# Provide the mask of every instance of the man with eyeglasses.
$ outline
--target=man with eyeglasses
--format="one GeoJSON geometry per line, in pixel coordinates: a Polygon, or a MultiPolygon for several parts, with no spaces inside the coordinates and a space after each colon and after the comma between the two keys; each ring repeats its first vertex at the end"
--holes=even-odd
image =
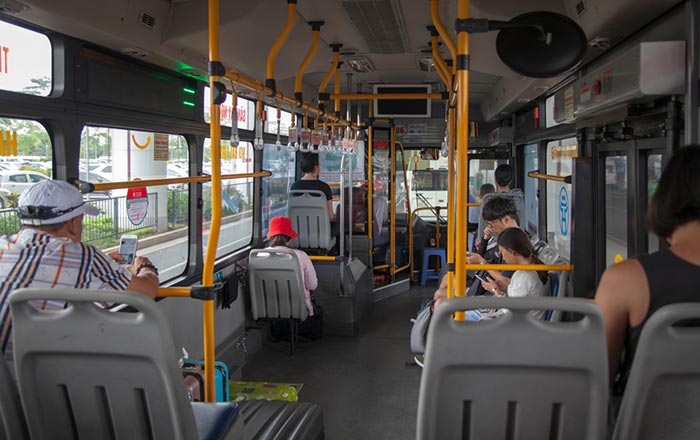
{"type": "MultiPolygon", "coordinates": [[[[158,270],[147,258],[136,256],[131,266],[122,267],[118,264],[125,260],[115,251],[107,255],[93,246],[81,242],[84,215],[98,215],[99,211],[93,206],[86,204],[79,190],[66,181],[48,180],[34,184],[20,195],[18,203],[18,213],[22,227],[16,235],[0,236],[0,348],[6,363],[12,360],[12,326],[8,298],[14,290],[21,288],[72,288],[122,291],[127,290],[144,294],[152,298],[156,296],[159,285],[158,270]]],[[[40,308],[61,309],[65,305],[45,302],[35,305],[40,308]]]]}

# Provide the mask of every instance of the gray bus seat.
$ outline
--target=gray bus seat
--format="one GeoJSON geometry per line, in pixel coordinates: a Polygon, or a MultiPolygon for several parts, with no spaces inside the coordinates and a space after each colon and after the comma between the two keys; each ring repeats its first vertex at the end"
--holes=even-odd
{"type": "Polygon", "coordinates": [[[320,440],[324,438],[324,429],[321,408],[315,404],[303,402],[265,401],[257,400],[245,401],[239,402],[246,429],[243,440],[320,440]]]}
{"type": "Polygon", "coordinates": [[[14,359],[20,393],[31,438],[35,440],[54,439],[60,434],[64,438],[195,439],[240,439],[243,435],[243,423],[236,404],[198,404],[196,412],[188,400],[177,360],[177,354],[166,318],[153,301],[138,293],[64,289],[19,289],[9,296],[14,328],[14,359]],[[68,302],[67,308],[59,311],[36,310],[29,302],[44,299],[68,302]],[[103,302],[115,302],[129,305],[136,312],[110,312],[94,304],[103,302]]]}
{"type": "Polygon", "coordinates": [[[651,316],[644,325],[640,336],[617,421],[613,438],[617,440],[673,440],[696,439],[700,437],[700,353],[697,349],[700,345],[700,327],[686,327],[682,321],[692,320],[695,325],[700,318],[700,303],[677,303],[662,307],[651,316]]]}
{"type": "Polygon", "coordinates": [[[19,396],[16,385],[7,365],[4,361],[0,360],[0,439],[17,440],[24,440],[29,438],[28,436],[25,418],[20,402],[19,396]]]}
{"type": "Polygon", "coordinates": [[[287,215],[290,219],[294,229],[297,233],[298,237],[292,240],[292,246],[303,249],[320,249],[326,251],[330,251],[335,244],[335,237],[331,237],[331,228],[327,200],[325,194],[321,191],[307,190],[309,191],[293,190],[289,193],[287,205],[287,215]]]}
{"type": "MultiPolygon", "coordinates": [[[[501,197],[511,199],[515,204],[517,212],[519,225],[524,228],[525,212],[524,194],[518,190],[517,192],[501,193],[490,193],[485,195],[481,200],[481,211],[483,214],[483,208],[487,203],[490,200],[494,198],[501,197]]],[[[479,224],[474,243],[479,243],[479,242],[483,236],[483,232],[486,227],[486,222],[482,216],[479,217],[479,224]]]]}
{"type": "Polygon", "coordinates": [[[606,345],[602,313],[592,301],[582,299],[461,297],[447,300],[437,309],[430,324],[418,405],[417,440],[438,439],[442,440],[515,438],[524,439],[580,439],[599,440],[605,437],[608,381],[606,345]],[[474,322],[453,320],[451,315],[458,311],[483,308],[507,308],[510,312],[496,319],[474,322]],[[584,317],[577,322],[546,322],[535,318],[528,311],[554,309],[579,313],[584,317]]]}
{"type": "Polygon", "coordinates": [[[282,319],[289,320],[290,326],[290,354],[293,354],[298,336],[298,324],[307,318],[308,314],[305,299],[305,290],[299,262],[293,250],[289,249],[258,249],[251,251],[248,262],[249,282],[252,315],[254,319],[282,319]]]}

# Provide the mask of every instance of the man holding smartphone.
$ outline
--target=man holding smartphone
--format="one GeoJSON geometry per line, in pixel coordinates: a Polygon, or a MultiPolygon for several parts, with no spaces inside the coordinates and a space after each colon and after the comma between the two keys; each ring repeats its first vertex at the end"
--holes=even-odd
{"type": "MultiPolygon", "coordinates": [[[[125,263],[124,258],[116,251],[107,255],[93,246],[81,242],[84,215],[98,215],[99,211],[94,207],[85,203],[80,191],[65,181],[47,180],[35,184],[20,194],[18,210],[22,228],[16,235],[0,237],[0,296],[0,349],[6,361],[11,360],[12,353],[11,340],[11,321],[9,305],[7,299],[14,290],[27,287],[46,288],[67,288],[127,291],[137,292],[155,298],[159,285],[158,270],[147,258],[135,256],[131,266],[121,267],[118,263],[125,263]]],[[[44,303],[36,305],[43,308],[63,308],[63,304],[44,303]]]]}

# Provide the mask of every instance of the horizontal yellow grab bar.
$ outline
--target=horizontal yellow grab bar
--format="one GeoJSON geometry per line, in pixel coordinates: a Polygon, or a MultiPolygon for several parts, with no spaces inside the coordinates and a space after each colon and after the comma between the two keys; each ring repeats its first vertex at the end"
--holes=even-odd
{"type": "Polygon", "coordinates": [[[444,99],[443,93],[394,93],[366,94],[358,94],[346,93],[344,94],[331,94],[330,97],[333,100],[337,99],[344,100],[362,100],[379,99],[388,100],[433,99],[444,99]]]}
{"type": "MultiPolygon", "coordinates": [[[[211,176],[206,175],[202,176],[197,176],[177,178],[154,179],[119,182],[99,183],[94,184],[95,191],[104,191],[108,190],[129,188],[157,186],[181,183],[203,183],[211,181],[211,176]]],[[[263,171],[259,172],[253,173],[227,174],[221,176],[221,180],[227,180],[257,177],[268,177],[272,173],[268,171],[263,171]]]]}
{"type": "Polygon", "coordinates": [[[465,266],[467,271],[474,270],[494,270],[498,271],[509,270],[523,270],[540,271],[544,270],[549,271],[573,271],[574,267],[573,265],[559,264],[561,265],[531,264],[466,264],[465,266]]]}
{"type": "Polygon", "coordinates": [[[572,175],[566,176],[561,176],[545,174],[542,174],[536,171],[527,172],[527,176],[533,178],[543,180],[548,180],[566,183],[571,184],[572,182],[572,175]]]}
{"type": "Polygon", "coordinates": [[[309,258],[313,261],[341,261],[343,257],[337,256],[309,256],[309,258]]]}
{"type": "Polygon", "coordinates": [[[191,287],[162,287],[158,289],[157,297],[190,297],[191,293],[191,287]]]}

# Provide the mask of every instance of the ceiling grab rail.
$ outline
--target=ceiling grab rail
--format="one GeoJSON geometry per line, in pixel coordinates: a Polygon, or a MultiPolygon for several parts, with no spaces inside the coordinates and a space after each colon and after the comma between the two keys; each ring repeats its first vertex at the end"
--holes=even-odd
{"type": "MultiPolygon", "coordinates": [[[[453,40],[444,25],[441,19],[439,9],[439,0],[430,0],[430,6],[432,22],[450,52],[453,61],[452,68],[452,75],[457,75],[457,48],[453,40]]],[[[467,7],[467,15],[468,13],[468,5],[467,7]]]]}
{"type": "Polygon", "coordinates": [[[273,44],[268,54],[266,66],[266,77],[265,86],[269,88],[273,92],[269,95],[273,98],[276,94],[276,83],[274,73],[274,65],[277,54],[286,40],[294,25],[296,16],[296,8],[297,0],[287,0],[287,20],[285,25],[273,44]]]}
{"type": "Polygon", "coordinates": [[[435,26],[429,25],[427,28],[431,36],[431,50],[432,58],[436,71],[448,90],[452,90],[452,72],[447,66],[442,55],[439,51],[439,43],[438,38],[439,34],[435,26]]]}
{"type": "Polygon", "coordinates": [[[318,97],[319,105],[321,112],[325,112],[325,101],[331,99],[329,94],[325,93],[325,89],[333,76],[338,66],[339,60],[339,52],[343,45],[341,44],[330,44],[332,51],[332,61],[330,69],[324,77],[319,87],[318,97]]]}
{"type": "Polygon", "coordinates": [[[336,97],[334,100],[334,113],[336,117],[340,118],[341,112],[341,103],[339,98],[336,96],[340,94],[340,85],[341,87],[340,78],[340,70],[343,63],[342,61],[339,61],[335,70],[334,75],[334,93],[336,97]]]}
{"type": "MultiPolygon", "coordinates": [[[[123,189],[139,187],[148,187],[165,185],[183,183],[204,183],[212,181],[212,176],[208,175],[197,176],[177,178],[150,179],[144,180],[101,183],[95,183],[93,184],[88,182],[76,181],[82,184],[89,184],[92,188],[85,192],[100,191],[105,191],[117,189],[123,189]]],[[[270,177],[271,171],[261,171],[259,172],[247,173],[229,174],[221,175],[219,179],[226,180],[260,177],[270,177]]]]}
{"type": "Polygon", "coordinates": [[[295,78],[295,91],[294,95],[298,105],[296,106],[302,106],[304,102],[303,98],[302,81],[303,76],[306,69],[313,58],[317,50],[320,38],[320,33],[321,27],[326,23],[323,21],[313,21],[308,23],[312,29],[312,42],[311,47],[298,69],[295,78]]]}

